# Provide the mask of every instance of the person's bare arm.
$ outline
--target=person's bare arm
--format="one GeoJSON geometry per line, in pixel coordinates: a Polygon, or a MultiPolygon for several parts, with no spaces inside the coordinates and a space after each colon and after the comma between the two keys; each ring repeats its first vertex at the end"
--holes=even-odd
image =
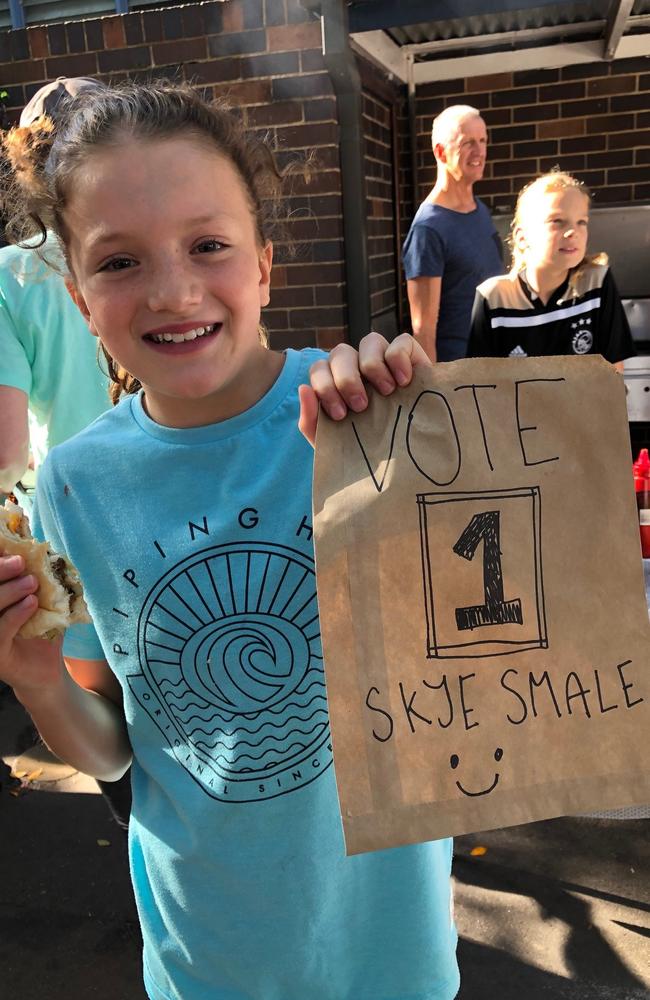
{"type": "Polygon", "coordinates": [[[23,690],[18,684],[14,690],[17,696],[31,716],[44,742],[60,758],[84,773],[106,781],[117,781],[128,769],[132,756],[122,708],[120,688],[106,661],[66,659],[57,682],[39,691],[23,690]]]}
{"type": "Polygon", "coordinates": [[[407,289],[413,334],[423,348],[429,359],[433,362],[437,360],[436,345],[436,335],[440,304],[442,278],[438,277],[418,277],[407,281],[407,289]]]}
{"type": "Polygon", "coordinates": [[[0,434],[0,492],[9,493],[24,474],[27,468],[29,459],[29,442],[28,397],[22,390],[7,385],[0,385],[0,426],[2,430],[0,434]]]}
{"type": "Polygon", "coordinates": [[[34,613],[38,605],[35,594],[38,584],[34,575],[26,574],[23,557],[0,556],[0,679],[12,686],[18,699],[30,714],[43,739],[55,754],[79,770],[103,780],[117,780],[127,771],[132,756],[121,701],[120,688],[105,660],[69,660],[67,666],[62,657],[61,640],[25,639],[18,636],[19,629],[34,613]]]}

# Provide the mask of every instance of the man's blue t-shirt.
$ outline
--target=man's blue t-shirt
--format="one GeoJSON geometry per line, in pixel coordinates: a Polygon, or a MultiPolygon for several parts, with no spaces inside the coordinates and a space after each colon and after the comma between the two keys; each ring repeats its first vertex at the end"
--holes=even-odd
{"type": "Polygon", "coordinates": [[[38,479],[38,532],[68,554],[79,569],[95,625],[71,628],[65,637],[66,656],[106,660],[119,679],[134,756],[130,862],[144,939],[145,985],[153,1000],[453,1000],[459,984],[450,901],[451,841],[445,840],[346,858],[334,777],[316,593],[311,520],[312,449],[298,432],[298,385],[307,381],[309,365],[322,353],[288,351],[283,370],[270,391],[250,410],[216,425],[184,429],[163,428],[147,416],[140,396],[129,396],[78,436],[50,452],[38,479]]]}
{"type": "Polygon", "coordinates": [[[470,332],[472,308],[477,286],[488,278],[503,273],[503,267],[501,242],[487,207],[476,198],[476,209],[467,213],[461,213],[426,201],[421,204],[414,218],[404,244],[402,255],[405,276],[409,280],[421,277],[438,277],[442,278],[440,305],[436,336],[437,358],[441,361],[450,361],[465,357],[470,332]]]}

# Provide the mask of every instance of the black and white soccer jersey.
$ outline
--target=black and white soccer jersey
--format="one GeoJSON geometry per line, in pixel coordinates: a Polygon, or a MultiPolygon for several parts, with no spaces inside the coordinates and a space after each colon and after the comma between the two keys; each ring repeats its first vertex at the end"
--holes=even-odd
{"type": "Polygon", "coordinates": [[[534,356],[600,354],[610,362],[622,361],[636,353],[625,313],[613,278],[607,265],[589,264],[570,283],[569,276],[544,305],[528,284],[524,272],[487,279],[478,287],[474,303],[468,357],[519,357],[534,356]]]}

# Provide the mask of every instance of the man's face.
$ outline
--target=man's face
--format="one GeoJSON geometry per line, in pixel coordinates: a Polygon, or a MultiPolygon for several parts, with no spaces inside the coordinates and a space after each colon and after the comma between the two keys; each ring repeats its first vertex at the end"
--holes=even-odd
{"type": "Polygon", "coordinates": [[[469,117],[460,122],[454,135],[444,144],[436,144],[434,152],[439,163],[444,164],[446,170],[455,180],[473,184],[482,178],[486,162],[487,148],[487,131],[485,123],[480,117],[469,117]]]}

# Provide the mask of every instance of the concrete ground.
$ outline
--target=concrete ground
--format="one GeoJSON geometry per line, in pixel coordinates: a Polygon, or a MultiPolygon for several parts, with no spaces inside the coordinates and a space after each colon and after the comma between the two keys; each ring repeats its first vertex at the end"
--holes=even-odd
{"type": "MultiPolygon", "coordinates": [[[[458,1000],[641,1000],[650,998],[650,822],[565,818],[456,839],[454,874],[462,986],[458,1000]]],[[[128,876],[125,843],[93,781],[52,760],[44,749],[34,748],[31,725],[11,694],[0,690],[0,756],[22,774],[22,786],[0,772],[0,998],[8,1000],[143,1000],[137,923],[128,876]]]]}

